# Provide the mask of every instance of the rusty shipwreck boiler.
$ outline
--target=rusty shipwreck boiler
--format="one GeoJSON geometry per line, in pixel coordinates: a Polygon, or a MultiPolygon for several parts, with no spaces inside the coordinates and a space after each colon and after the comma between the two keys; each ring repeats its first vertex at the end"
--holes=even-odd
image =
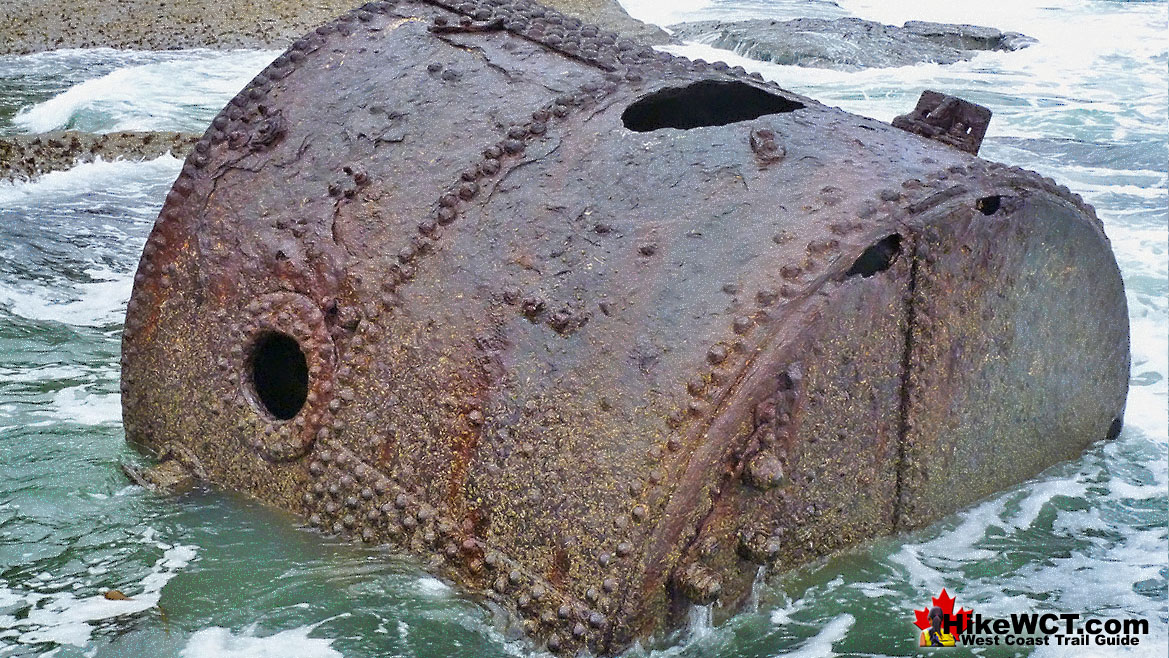
{"type": "Polygon", "coordinates": [[[1119,431],[1128,378],[1128,323],[1120,273],[1093,208],[1047,178],[975,157],[988,114],[956,99],[930,94],[900,124],[918,134],[833,109],[735,69],[661,54],[526,1],[369,3],[295,42],[217,116],[182,168],[144,250],[125,324],[122,389],[127,437],[171,467],[292,511],[321,531],[400,547],[472,592],[496,600],[518,615],[533,641],[556,652],[611,654],[677,627],[689,605],[716,602],[716,619],[732,614],[748,595],[760,565],[788,568],[864,540],[922,525],[1032,475],[1119,431]]]}

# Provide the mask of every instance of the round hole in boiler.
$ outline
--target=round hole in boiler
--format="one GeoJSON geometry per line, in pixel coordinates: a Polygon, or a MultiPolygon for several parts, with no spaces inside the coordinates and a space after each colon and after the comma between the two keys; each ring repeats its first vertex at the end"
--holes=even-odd
{"type": "Polygon", "coordinates": [[[280,420],[287,420],[295,417],[304,406],[308,391],[308,368],[305,356],[295,339],[285,334],[273,332],[260,336],[255,345],[252,356],[252,384],[258,400],[271,415],[280,420]]]}
{"type": "Polygon", "coordinates": [[[635,132],[647,132],[665,128],[688,129],[726,125],[755,119],[767,115],[792,112],[805,107],[802,103],[740,81],[702,80],[683,87],[665,88],[647,95],[627,107],[621,116],[625,127],[635,132]]]}

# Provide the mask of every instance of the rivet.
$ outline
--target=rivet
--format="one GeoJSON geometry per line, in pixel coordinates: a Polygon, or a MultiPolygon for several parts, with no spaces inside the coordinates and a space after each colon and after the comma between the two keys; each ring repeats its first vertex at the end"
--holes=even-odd
{"type": "Polygon", "coordinates": [[[743,472],[744,480],[754,487],[761,490],[769,490],[783,483],[784,477],[782,466],[777,457],[769,452],[765,452],[752,457],[743,472]]]}
{"type": "Polygon", "coordinates": [[[687,389],[690,394],[696,396],[700,396],[705,388],[706,384],[705,380],[701,378],[692,378],[687,385],[687,389]]]}

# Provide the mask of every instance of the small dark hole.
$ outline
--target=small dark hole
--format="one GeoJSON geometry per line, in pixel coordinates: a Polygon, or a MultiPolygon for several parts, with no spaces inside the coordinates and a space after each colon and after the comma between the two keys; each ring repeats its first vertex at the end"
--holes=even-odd
{"type": "Polygon", "coordinates": [[[1116,439],[1119,435],[1123,427],[1123,421],[1121,417],[1117,417],[1112,420],[1106,439],[1111,441],[1116,439]]]}
{"type": "Polygon", "coordinates": [[[700,81],[684,87],[662,89],[635,102],[624,111],[622,119],[627,128],[634,131],[645,132],[666,128],[689,129],[708,126],[720,126],[753,119],[766,115],[789,112],[803,108],[802,104],[742,82],[732,81],[700,81]]]}
{"type": "Polygon", "coordinates": [[[252,365],[253,384],[257,397],[266,410],[279,420],[287,420],[296,416],[306,401],[308,389],[308,369],[306,359],[297,342],[288,335],[280,333],[269,333],[259,339],[253,352],[252,365]]]}
{"type": "Polygon", "coordinates": [[[994,195],[977,199],[976,208],[983,214],[989,216],[997,212],[1001,204],[1001,195],[994,195]]]}
{"type": "Polygon", "coordinates": [[[870,277],[877,273],[887,270],[896,259],[900,251],[901,238],[900,234],[892,234],[873,244],[862,253],[853,264],[845,275],[849,277],[857,276],[870,277]]]}

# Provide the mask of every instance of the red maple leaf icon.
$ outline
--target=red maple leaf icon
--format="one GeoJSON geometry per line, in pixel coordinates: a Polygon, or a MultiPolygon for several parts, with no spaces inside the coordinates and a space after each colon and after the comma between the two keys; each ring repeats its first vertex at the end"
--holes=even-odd
{"type": "MultiPolygon", "coordinates": [[[[949,618],[955,617],[954,608],[955,598],[951,597],[944,587],[939,596],[932,598],[932,606],[936,606],[940,607],[945,615],[949,618]]],[[[930,608],[927,608],[919,610],[915,609],[915,624],[919,629],[924,630],[930,628],[929,614],[930,608]]],[[[964,608],[960,608],[957,614],[960,626],[960,630],[965,630],[969,623],[969,617],[973,612],[964,608]]]]}

